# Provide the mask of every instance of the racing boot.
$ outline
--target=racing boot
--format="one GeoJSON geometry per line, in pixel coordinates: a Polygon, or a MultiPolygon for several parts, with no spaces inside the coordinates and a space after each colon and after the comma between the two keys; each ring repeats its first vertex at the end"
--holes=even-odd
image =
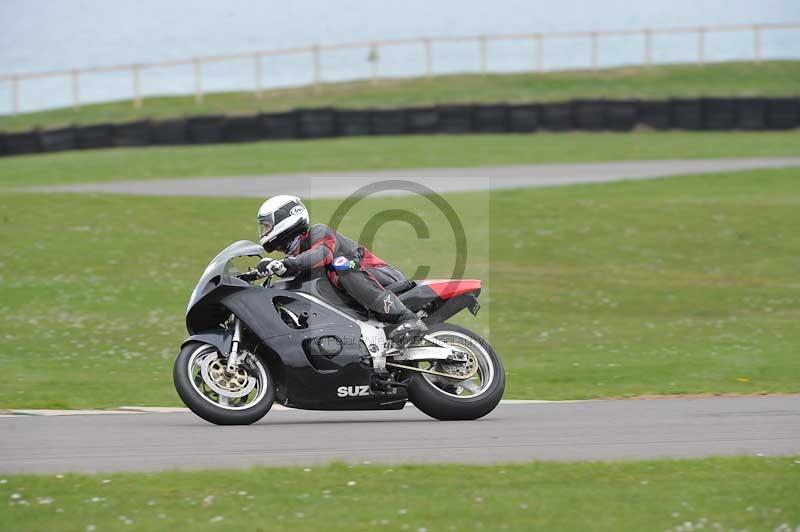
{"type": "Polygon", "coordinates": [[[424,336],[428,329],[425,323],[407,308],[404,313],[400,316],[399,323],[389,334],[389,339],[396,343],[398,347],[403,348],[409,345],[416,339],[424,336]]]}
{"type": "Polygon", "coordinates": [[[348,269],[337,272],[340,286],[352,297],[385,322],[398,325],[386,327],[387,338],[404,349],[414,338],[423,335],[427,330],[426,325],[411,311],[404,304],[394,292],[385,289],[366,271],[355,269],[348,269]]]}

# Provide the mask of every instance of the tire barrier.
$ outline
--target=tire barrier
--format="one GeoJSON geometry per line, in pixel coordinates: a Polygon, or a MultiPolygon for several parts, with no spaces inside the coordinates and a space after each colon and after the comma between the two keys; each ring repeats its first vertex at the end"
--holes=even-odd
{"type": "Polygon", "coordinates": [[[113,125],[109,124],[97,124],[88,126],[75,128],[77,144],[78,148],[83,149],[90,149],[110,147],[114,145],[113,140],[113,125]]]}
{"type": "Polygon", "coordinates": [[[672,101],[672,128],[676,129],[691,130],[701,130],[703,125],[703,109],[702,100],[691,99],[676,99],[672,101]]]}
{"type": "Polygon", "coordinates": [[[608,102],[600,100],[578,100],[573,103],[573,116],[574,126],[578,129],[592,131],[599,131],[605,129],[606,125],[606,107],[608,102]]]}
{"type": "Polygon", "coordinates": [[[710,98],[703,101],[704,129],[711,130],[729,130],[736,128],[737,118],[737,102],[733,99],[710,98]]]}
{"type": "Polygon", "coordinates": [[[217,115],[150,121],[146,120],[116,124],[100,124],[0,133],[0,156],[6,156],[69,150],[131,146],[200,144],[348,136],[422,134],[450,134],[585,130],[590,131],[629,131],[638,127],[659,130],[786,130],[800,127],[800,97],[771,98],[746,97],[742,98],[706,98],[659,100],[595,100],[583,99],[565,102],[456,105],[386,109],[355,109],[337,110],[332,108],[300,109],[294,111],[232,116],[217,115]]]}
{"type": "Polygon", "coordinates": [[[541,105],[541,118],[542,126],[545,130],[554,131],[567,131],[573,128],[573,115],[572,111],[573,105],[570,103],[548,103],[541,105]]]}
{"type": "Polygon", "coordinates": [[[800,103],[799,99],[781,98],[768,99],[765,116],[766,126],[770,129],[790,129],[800,126],[800,103]]]}
{"type": "Polygon", "coordinates": [[[293,111],[276,113],[262,115],[262,121],[266,139],[290,139],[297,138],[299,130],[297,112],[293,111]]]}
{"type": "Polygon", "coordinates": [[[370,117],[370,111],[366,110],[344,110],[337,113],[337,133],[341,136],[362,136],[371,134],[370,117]]]}
{"type": "Polygon", "coordinates": [[[408,133],[417,134],[431,134],[439,131],[440,113],[438,108],[423,108],[411,108],[406,110],[406,124],[408,133]]]}
{"type": "Polygon", "coordinates": [[[473,128],[475,132],[484,133],[498,133],[509,131],[508,116],[508,107],[505,105],[482,105],[474,107],[473,114],[473,128]]]}
{"type": "Polygon", "coordinates": [[[253,116],[230,116],[224,123],[222,135],[225,142],[241,142],[256,141],[262,139],[264,136],[262,121],[259,115],[253,116]]]}
{"type": "Polygon", "coordinates": [[[519,133],[536,131],[539,127],[540,121],[540,106],[533,104],[526,105],[517,105],[509,106],[508,111],[509,131],[519,133]]]}
{"type": "Polygon", "coordinates": [[[767,101],[763,98],[747,98],[738,100],[738,107],[736,128],[746,130],[760,130],[766,128],[766,111],[767,101]]]}
{"type": "Polygon", "coordinates": [[[28,132],[6,134],[2,143],[5,148],[5,154],[10,155],[20,155],[41,152],[39,138],[40,132],[36,131],[30,131],[28,132]]]}
{"type": "Polygon", "coordinates": [[[40,133],[39,138],[40,147],[43,152],[51,152],[71,150],[77,149],[77,139],[76,132],[74,127],[67,127],[58,129],[44,130],[40,133]]]}
{"type": "Polygon", "coordinates": [[[604,125],[606,129],[613,131],[630,131],[636,126],[638,119],[638,107],[636,101],[605,101],[604,125]]]}
{"type": "Polygon", "coordinates": [[[225,116],[219,115],[214,115],[210,116],[206,116],[191,118],[187,121],[187,126],[189,139],[192,143],[201,144],[219,143],[223,141],[223,131],[226,120],[225,116]]]}
{"type": "Polygon", "coordinates": [[[186,119],[169,119],[151,123],[151,128],[153,143],[157,145],[181,145],[190,143],[187,121],[186,119]]]}
{"type": "Polygon", "coordinates": [[[299,136],[302,138],[322,138],[334,136],[336,131],[336,114],[334,109],[330,108],[319,108],[317,109],[306,109],[297,111],[297,117],[299,129],[299,136]]]}
{"type": "Polygon", "coordinates": [[[382,109],[380,110],[374,110],[370,112],[370,130],[372,135],[398,135],[406,133],[406,114],[404,109],[382,109]]]}
{"type": "Polygon", "coordinates": [[[117,124],[113,127],[113,145],[117,147],[138,147],[150,145],[152,143],[151,132],[151,122],[146,120],[117,124]]]}
{"type": "Polygon", "coordinates": [[[462,106],[441,106],[438,108],[439,116],[439,126],[437,132],[449,134],[460,134],[472,132],[472,106],[460,105],[462,106]]]}
{"type": "Polygon", "coordinates": [[[672,101],[641,101],[639,104],[639,110],[638,119],[640,124],[646,127],[657,130],[669,130],[672,126],[672,101]]]}

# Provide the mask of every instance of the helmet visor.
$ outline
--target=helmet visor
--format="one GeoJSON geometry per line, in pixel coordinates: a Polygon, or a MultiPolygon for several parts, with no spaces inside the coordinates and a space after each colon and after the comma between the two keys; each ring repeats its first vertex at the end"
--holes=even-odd
{"type": "Polygon", "coordinates": [[[258,234],[259,240],[270,233],[274,227],[274,214],[270,212],[270,214],[258,217],[258,234]]]}

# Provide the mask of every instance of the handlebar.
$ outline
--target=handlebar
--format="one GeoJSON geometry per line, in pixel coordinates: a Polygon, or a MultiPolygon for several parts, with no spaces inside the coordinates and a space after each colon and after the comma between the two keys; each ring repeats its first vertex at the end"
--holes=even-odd
{"type": "Polygon", "coordinates": [[[253,282],[260,279],[267,277],[271,277],[271,275],[263,275],[256,270],[251,271],[247,272],[237,275],[236,277],[247,282],[253,282]]]}

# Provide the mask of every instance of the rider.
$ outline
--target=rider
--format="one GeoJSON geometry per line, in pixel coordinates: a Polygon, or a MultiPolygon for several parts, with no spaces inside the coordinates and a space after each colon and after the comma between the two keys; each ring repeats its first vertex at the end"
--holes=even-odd
{"type": "Polygon", "coordinates": [[[398,324],[391,333],[391,338],[408,340],[425,332],[427,328],[423,322],[401,302],[397,295],[384,288],[393,283],[407,280],[403,274],[380,259],[363,246],[323,224],[309,225],[309,213],[300,198],[288,195],[278,195],[270,198],[262,204],[258,212],[259,242],[267,252],[278,251],[287,255],[282,261],[264,257],[256,268],[261,275],[273,274],[283,277],[294,276],[319,268],[325,268],[332,283],[342,289],[362,305],[379,316],[385,321],[398,324]]]}

